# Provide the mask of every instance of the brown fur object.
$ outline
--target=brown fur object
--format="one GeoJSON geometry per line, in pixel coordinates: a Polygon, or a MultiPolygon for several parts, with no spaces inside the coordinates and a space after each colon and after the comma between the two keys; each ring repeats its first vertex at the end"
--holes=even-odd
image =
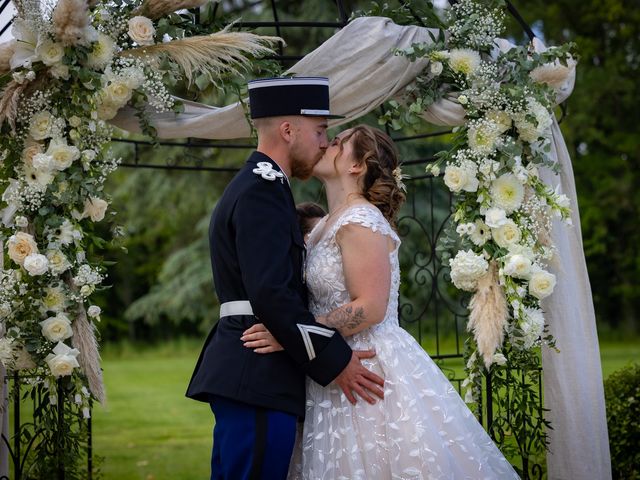
{"type": "Polygon", "coordinates": [[[133,12],[133,15],[140,15],[155,20],[178,10],[199,7],[210,1],[208,0],[145,0],[140,7],[133,12]]]}
{"type": "Polygon", "coordinates": [[[7,121],[11,127],[12,131],[15,131],[15,122],[18,110],[20,97],[26,86],[27,82],[20,84],[13,80],[8,83],[0,94],[0,125],[5,121],[7,121]]]}
{"type": "Polygon", "coordinates": [[[82,45],[87,43],[86,32],[90,22],[88,14],[88,6],[86,0],[59,0],[53,12],[52,18],[55,34],[58,40],[65,46],[82,45]]]}
{"type": "Polygon", "coordinates": [[[256,56],[274,53],[270,46],[280,41],[279,37],[261,36],[246,32],[230,32],[228,27],[223,30],[210,35],[185,38],[163,43],[126,50],[121,54],[126,56],[143,57],[150,61],[156,58],[166,55],[182,69],[189,84],[193,83],[193,76],[205,72],[211,80],[225,72],[240,74],[238,69],[246,66],[248,62],[247,55],[256,56]]]}
{"type": "Polygon", "coordinates": [[[502,345],[504,338],[504,331],[508,318],[508,307],[504,292],[498,281],[498,270],[496,262],[492,261],[486,274],[478,280],[478,289],[472,298],[469,306],[470,310],[468,330],[473,332],[476,343],[478,347],[478,351],[482,356],[487,370],[492,365],[494,352],[502,345]]]}
{"type": "Polygon", "coordinates": [[[72,324],[73,335],[72,340],[73,347],[79,350],[78,362],[87,378],[89,389],[93,395],[103,405],[106,397],[105,393],[97,341],[95,334],[95,327],[87,318],[86,312],[83,306],[81,306],[76,318],[72,324]]]}

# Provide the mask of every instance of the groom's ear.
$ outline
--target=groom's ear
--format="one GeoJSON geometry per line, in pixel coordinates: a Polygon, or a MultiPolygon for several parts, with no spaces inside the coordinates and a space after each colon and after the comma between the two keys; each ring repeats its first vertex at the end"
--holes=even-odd
{"type": "Polygon", "coordinates": [[[285,142],[289,143],[292,142],[294,126],[290,121],[286,120],[279,123],[278,131],[281,137],[285,142]]]}

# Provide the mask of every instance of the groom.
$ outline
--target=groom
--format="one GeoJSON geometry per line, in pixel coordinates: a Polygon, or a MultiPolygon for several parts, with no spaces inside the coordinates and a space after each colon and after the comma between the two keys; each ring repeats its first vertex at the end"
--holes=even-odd
{"type": "Polygon", "coordinates": [[[353,352],[338,332],[319,324],[308,310],[304,270],[305,247],[297,218],[288,178],[307,179],[327,147],[327,118],[332,118],[329,109],[329,83],[325,77],[267,78],[249,82],[250,113],[258,133],[258,148],[226,188],[212,215],[209,234],[214,282],[220,303],[220,319],[207,338],[187,391],[187,397],[210,403],[216,420],[212,456],[212,480],[282,479],[286,477],[295,437],[296,421],[305,412],[305,374],[324,387],[334,380],[353,404],[356,400],[353,392],[370,401],[374,394],[382,399],[383,380],[362,366],[359,359],[372,357],[374,352],[353,352]],[[240,339],[244,331],[256,323],[263,323],[285,350],[261,356],[245,346],[240,339]]]}

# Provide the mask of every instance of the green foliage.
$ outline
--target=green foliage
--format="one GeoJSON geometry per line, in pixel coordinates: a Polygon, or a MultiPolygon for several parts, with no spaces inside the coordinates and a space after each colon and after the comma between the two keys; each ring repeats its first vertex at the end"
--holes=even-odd
{"type": "Polygon", "coordinates": [[[640,433],[640,364],[633,364],[610,375],[605,382],[605,394],[608,428],[613,475],[613,479],[622,479],[635,480],[640,479],[640,433]]]}

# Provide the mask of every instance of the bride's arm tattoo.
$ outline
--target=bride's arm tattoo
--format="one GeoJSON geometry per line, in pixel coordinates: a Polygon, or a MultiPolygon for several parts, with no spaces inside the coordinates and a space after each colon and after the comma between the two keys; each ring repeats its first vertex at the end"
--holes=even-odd
{"type": "Polygon", "coordinates": [[[353,307],[348,305],[339,308],[331,312],[325,317],[324,322],[326,325],[337,329],[344,334],[349,332],[357,328],[366,321],[366,319],[363,307],[358,307],[354,309],[353,307]]]}

